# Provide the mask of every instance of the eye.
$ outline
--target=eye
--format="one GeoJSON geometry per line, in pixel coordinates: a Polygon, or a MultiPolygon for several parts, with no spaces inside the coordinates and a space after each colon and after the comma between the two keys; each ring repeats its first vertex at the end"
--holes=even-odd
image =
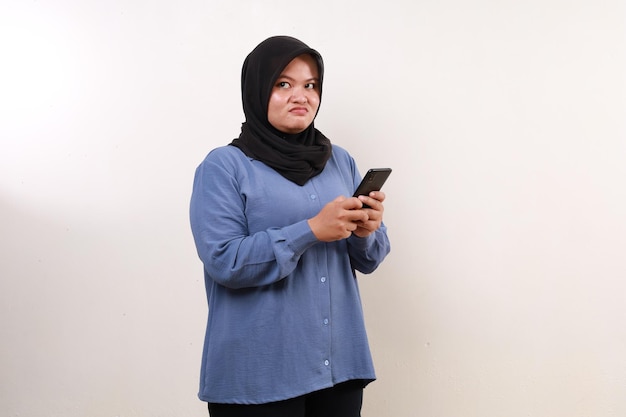
{"type": "Polygon", "coordinates": [[[289,82],[285,81],[279,81],[276,86],[279,88],[289,88],[290,86],[289,82]]]}
{"type": "Polygon", "coordinates": [[[317,85],[314,83],[309,83],[305,84],[305,86],[306,89],[310,89],[312,90],[316,89],[317,85]]]}

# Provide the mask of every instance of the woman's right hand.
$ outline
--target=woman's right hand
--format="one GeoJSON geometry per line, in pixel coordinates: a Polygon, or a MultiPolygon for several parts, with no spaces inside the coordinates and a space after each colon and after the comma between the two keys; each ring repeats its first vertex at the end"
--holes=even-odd
{"type": "Polygon", "coordinates": [[[334,200],[326,204],[319,213],[308,221],[309,226],[318,240],[328,242],[344,239],[350,237],[352,233],[357,227],[357,223],[364,223],[369,219],[366,210],[361,210],[363,203],[357,198],[353,197],[347,198],[343,196],[339,196],[334,200]]]}

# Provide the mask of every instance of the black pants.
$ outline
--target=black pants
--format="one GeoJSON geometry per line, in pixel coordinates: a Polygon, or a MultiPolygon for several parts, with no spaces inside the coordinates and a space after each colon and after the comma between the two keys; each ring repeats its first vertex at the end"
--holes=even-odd
{"type": "Polygon", "coordinates": [[[208,403],[210,417],[360,417],[363,395],[363,381],[349,381],[330,388],[318,391],[295,398],[277,402],[251,405],[208,403]]]}

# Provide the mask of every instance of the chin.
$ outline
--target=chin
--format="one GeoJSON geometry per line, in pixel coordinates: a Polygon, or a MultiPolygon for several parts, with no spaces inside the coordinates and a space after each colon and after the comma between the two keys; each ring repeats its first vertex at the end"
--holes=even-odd
{"type": "Polygon", "coordinates": [[[289,127],[281,131],[285,132],[283,133],[292,134],[298,134],[304,131],[308,126],[306,127],[289,127]]]}

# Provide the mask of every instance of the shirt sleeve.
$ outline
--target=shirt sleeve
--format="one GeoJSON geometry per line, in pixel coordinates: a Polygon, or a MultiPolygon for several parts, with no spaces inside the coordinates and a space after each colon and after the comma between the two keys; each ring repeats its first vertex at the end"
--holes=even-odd
{"type": "Polygon", "coordinates": [[[363,238],[353,235],[348,239],[348,249],[350,256],[352,267],[356,270],[362,273],[367,274],[371,273],[376,270],[390,251],[390,243],[387,234],[386,226],[383,223],[380,228],[369,236],[363,238]]]}
{"type": "Polygon", "coordinates": [[[195,174],[190,207],[190,222],[197,250],[206,272],[216,283],[231,288],[241,288],[262,286],[276,282],[288,276],[296,267],[301,256],[305,250],[318,242],[306,220],[282,227],[263,230],[249,234],[245,211],[245,198],[241,193],[233,167],[219,161],[213,161],[207,158],[197,169],[195,174]]]}

